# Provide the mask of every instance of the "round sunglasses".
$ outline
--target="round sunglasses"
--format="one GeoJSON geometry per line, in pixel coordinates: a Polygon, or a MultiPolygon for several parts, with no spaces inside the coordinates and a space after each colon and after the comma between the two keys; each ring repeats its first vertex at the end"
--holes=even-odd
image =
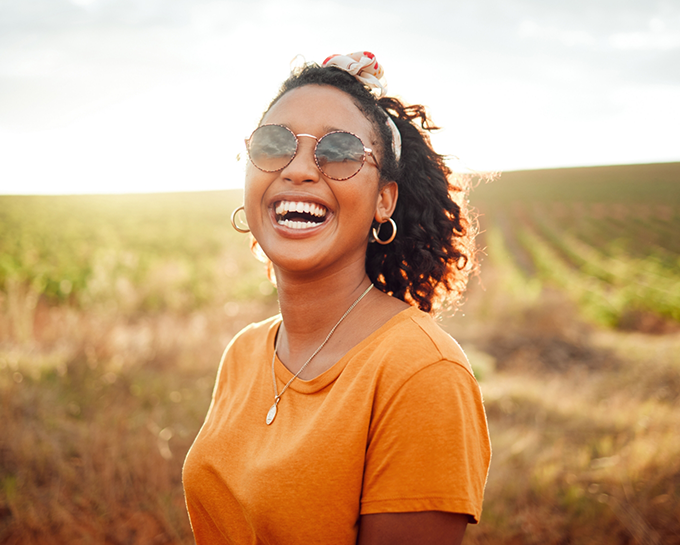
{"type": "Polygon", "coordinates": [[[283,170],[294,160],[299,147],[299,137],[305,136],[316,140],[314,154],[315,162],[320,172],[328,178],[338,181],[344,181],[356,175],[361,169],[366,159],[366,155],[371,155],[378,169],[379,165],[371,149],[364,146],[360,138],[354,134],[343,131],[333,131],[319,138],[309,134],[295,134],[288,128],[282,125],[274,124],[266,124],[257,128],[245,142],[250,160],[255,167],[264,172],[275,172],[283,170]]]}

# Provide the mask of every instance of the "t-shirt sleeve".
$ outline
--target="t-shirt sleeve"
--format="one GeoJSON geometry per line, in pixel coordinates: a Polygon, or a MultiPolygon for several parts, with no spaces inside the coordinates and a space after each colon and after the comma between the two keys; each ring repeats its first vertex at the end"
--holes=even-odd
{"type": "Polygon", "coordinates": [[[368,441],[360,514],[395,512],[437,511],[467,514],[473,524],[479,521],[490,456],[490,448],[486,419],[479,387],[475,379],[465,367],[455,362],[441,361],[421,369],[402,384],[384,401],[376,401],[368,441]]]}

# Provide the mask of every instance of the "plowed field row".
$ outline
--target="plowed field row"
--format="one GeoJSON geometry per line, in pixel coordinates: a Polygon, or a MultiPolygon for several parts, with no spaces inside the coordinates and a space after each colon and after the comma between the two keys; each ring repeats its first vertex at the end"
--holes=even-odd
{"type": "Polygon", "coordinates": [[[472,202],[480,211],[480,225],[487,241],[494,241],[495,247],[487,250],[491,263],[502,261],[507,268],[510,262],[525,280],[555,286],[569,293],[579,304],[585,313],[601,323],[617,326],[625,316],[637,312],[649,313],[680,322],[680,172],[680,164],[630,166],[627,172],[624,167],[608,167],[507,173],[493,183],[482,186],[473,192],[472,202]],[[567,184],[569,173],[579,183],[567,184]],[[504,259],[495,259],[494,252],[503,252],[504,259]],[[637,183],[631,174],[637,174],[644,183],[637,183]]]}

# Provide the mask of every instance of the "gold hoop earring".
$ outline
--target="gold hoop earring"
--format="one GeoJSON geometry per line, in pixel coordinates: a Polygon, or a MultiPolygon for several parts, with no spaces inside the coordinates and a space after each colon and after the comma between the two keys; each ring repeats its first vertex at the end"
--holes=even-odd
{"type": "Polygon", "coordinates": [[[392,229],[392,233],[388,240],[381,240],[379,237],[379,233],[383,224],[381,223],[377,230],[376,230],[375,226],[372,230],[372,233],[375,241],[382,245],[386,245],[392,242],[396,236],[397,232],[397,226],[394,220],[390,217],[386,220],[390,222],[392,229]]]}
{"type": "Polygon", "coordinates": [[[236,217],[237,213],[241,210],[244,210],[244,206],[239,206],[232,212],[231,217],[231,222],[232,226],[237,232],[242,233],[249,233],[251,229],[247,228],[239,227],[236,223],[236,217]]]}

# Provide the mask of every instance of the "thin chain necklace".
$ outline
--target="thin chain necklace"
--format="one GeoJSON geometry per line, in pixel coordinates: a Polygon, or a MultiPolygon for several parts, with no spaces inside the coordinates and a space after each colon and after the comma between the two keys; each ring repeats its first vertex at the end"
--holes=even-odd
{"type": "Polygon", "coordinates": [[[289,386],[295,380],[311,361],[321,350],[329,340],[336,329],[362,299],[366,296],[373,286],[372,282],[367,289],[357,298],[333,327],[328,334],[323,342],[314,352],[302,366],[296,374],[285,385],[280,394],[278,393],[277,384],[275,373],[275,361],[280,340],[282,335],[278,335],[272,360],[272,373],[275,397],[274,403],[269,410],[266,417],[266,424],[269,425],[273,422],[277,414],[277,406],[282,396],[289,386]]]}

